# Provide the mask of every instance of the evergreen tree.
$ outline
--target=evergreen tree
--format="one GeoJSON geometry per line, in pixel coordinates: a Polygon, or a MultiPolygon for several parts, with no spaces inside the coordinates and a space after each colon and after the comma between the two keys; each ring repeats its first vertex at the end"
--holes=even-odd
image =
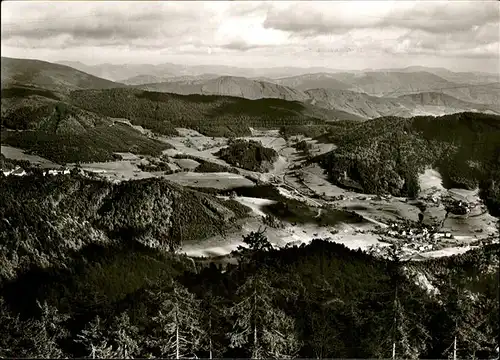
{"type": "Polygon", "coordinates": [[[264,234],[266,229],[261,230],[259,227],[259,230],[255,232],[253,231],[249,234],[243,236],[243,242],[248,246],[246,247],[242,246],[238,246],[238,250],[244,253],[255,253],[261,251],[268,251],[272,250],[272,245],[264,234]]]}
{"type": "Polygon", "coordinates": [[[466,288],[460,279],[456,279],[454,284],[450,281],[449,286],[450,290],[445,301],[449,324],[449,332],[445,340],[449,345],[444,352],[443,355],[453,359],[455,353],[457,358],[477,358],[477,353],[481,352],[489,356],[493,356],[498,343],[498,299],[479,296],[477,300],[473,299],[474,295],[466,288]]]}
{"type": "Polygon", "coordinates": [[[222,306],[223,298],[213,295],[211,291],[208,291],[204,296],[201,307],[203,320],[204,331],[203,348],[208,350],[209,357],[210,359],[223,357],[224,347],[220,340],[220,331],[223,325],[224,317],[222,306]]]}
{"type": "Polygon", "coordinates": [[[310,326],[311,332],[308,342],[312,349],[317,359],[321,359],[331,357],[339,357],[339,351],[342,346],[340,339],[340,332],[331,318],[334,315],[335,311],[328,306],[327,307],[323,307],[318,311],[312,312],[310,316],[310,326]]]}
{"type": "Polygon", "coordinates": [[[231,348],[241,348],[245,346],[250,352],[252,358],[286,358],[293,357],[301,347],[296,334],[294,319],[289,317],[280,309],[273,304],[273,295],[278,291],[272,287],[267,278],[261,274],[250,276],[247,280],[237,291],[237,295],[240,301],[228,310],[228,314],[234,321],[233,330],[229,335],[231,348]]]}
{"type": "Polygon", "coordinates": [[[426,348],[426,343],[430,336],[426,328],[422,323],[424,319],[420,316],[415,316],[414,308],[407,310],[405,305],[409,305],[413,301],[413,307],[420,306],[421,314],[425,314],[425,309],[422,308],[423,299],[418,299],[416,293],[411,293],[411,289],[407,285],[407,279],[403,269],[404,264],[401,260],[402,253],[399,246],[393,244],[389,251],[389,256],[391,261],[389,265],[389,273],[392,286],[394,290],[392,335],[393,339],[392,350],[392,358],[401,357],[407,359],[417,359],[426,348]]]}
{"type": "Polygon", "coordinates": [[[130,323],[130,319],[127,313],[124,312],[115,318],[112,324],[110,334],[113,346],[113,357],[118,358],[127,359],[137,357],[140,351],[138,340],[139,335],[139,331],[137,327],[130,323]]]}
{"type": "Polygon", "coordinates": [[[2,335],[0,338],[0,357],[25,358],[61,358],[65,356],[59,345],[59,341],[67,337],[68,332],[63,323],[69,318],[66,314],[62,314],[54,307],[47,304],[46,302],[42,304],[37,301],[37,305],[40,312],[38,317],[22,321],[18,315],[14,315],[8,308],[3,298],[0,298],[0,331],[2,335]]]}
{"type": "MultiPolygon", "coordinates": [[[[19,319],[19,315],[14,315],[10,310],[2,297],[0,297],[0,358],[12,358],[16,356],[23,356],[23,338],[25,334],[24,332],[25,328],[23,322],[19,319]]],[[[29,354],[24,354],[28,357],[29,357],[29,354]]]]}
{"type": "Polygon", "coordinates": [[[88,357],[93,359],[98,358],[108,359],[109,358],[113,358],[113,352],[105,326],[98,315],[91,322],[87,324],[83,330],[78,334],[75,342],[82,344],[88,353],[88,357]]]}
{"type": "Polygon", "coordinates": [[[202,339],[204,335],[203,328],[200,322],[201,317],[200,302],[185,288],[177,283],[174,283],[170,291],[154,291],[150,292],[154,300],[159,303],[158,315],[153,318],[153,322],[157,325],[157,331],[150,339],[149,344],[154,348],[159,350],[161,356],[175,357],[177,359],[195,354],[200,348],[202,339]]]}

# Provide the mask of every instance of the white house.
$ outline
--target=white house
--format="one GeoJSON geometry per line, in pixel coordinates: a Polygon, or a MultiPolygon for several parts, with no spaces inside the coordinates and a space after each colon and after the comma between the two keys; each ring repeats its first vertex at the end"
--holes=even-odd
{"type": "Polygon", "coordinates": [[[17,176],[25,176],[27,174],[25,170],[24,169],[20,167],[16,167],[11,173],[12,175],[17,176]]]}

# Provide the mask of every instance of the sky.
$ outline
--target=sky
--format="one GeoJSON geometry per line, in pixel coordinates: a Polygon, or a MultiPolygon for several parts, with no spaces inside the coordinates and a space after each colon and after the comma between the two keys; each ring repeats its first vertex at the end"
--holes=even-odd
{"type": "Polygon", "coordinates": [[[254,68],[273,67],[323,67],[342,70],[397,68],[417,65],[447,68],[456,71],[476,71],[499,72],[500,3],[495,1],[384,1],[271,1],[265,2],[239,1],[139,1],[81,1],[75,2],[53,1],[2,1],[1,6],[1,56],[39,59],[49,61],[79,61],[90,65],[102,63],[139,63],[158,64],[167,62],[190,65],[212,64],[254,68]]]}

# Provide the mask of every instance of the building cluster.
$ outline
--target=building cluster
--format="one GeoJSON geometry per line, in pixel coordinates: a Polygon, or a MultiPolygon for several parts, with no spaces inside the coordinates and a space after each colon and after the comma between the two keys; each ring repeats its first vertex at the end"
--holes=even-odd
{"type": "Polygon", "coordinates": [[[434,250],[439,243],[444,240],[453,240],[453,235],[449,232],[438,231],[435,227],[419,223],[403,222],[389,224],[388,228],[382,228],[378,229],[377,234],[381,235],[385,241],[391,243],[396,242],[400,245],[412,250],[419,251],[427,251],[434,250]]]}
{"type": "Polygon", "coordinates": [[[475,203],[470,203],[466,201],[451,199],[453,198],[447,198],[443,199],[444,204],[448,212],[449,212],[456,215],[468,215],[473,208],[479,204],[475,203]]]}
{"type": "Polygon", "coordinates": [[[4,176],[25,176],[27,173],[24,169],[19,166],[16,166],[16,168],[8,170],[2,170],[4,176]]]}
{"type": "Polygon", "coordinates": [[[50,175],[65,175],[70,174],[70,170],[65,168],[60,168],[62,169],[51,169],[43,171],[43,176],[50,175]]]}
{"type": "MultiPolygon", "coordinates": [[[[30,174],[31,172],[27,171],[21,167],[17,165],[14,169],[6,170],[2,170],[3,175],[6,176],[25,176],[30,174]]],[[[60,168],[58,169],[47,169],[42,171],[43,176],[52,175],[52,176],[59,175],[66,175],[70,174],[70,169],[64,168],[60,168]]]]}

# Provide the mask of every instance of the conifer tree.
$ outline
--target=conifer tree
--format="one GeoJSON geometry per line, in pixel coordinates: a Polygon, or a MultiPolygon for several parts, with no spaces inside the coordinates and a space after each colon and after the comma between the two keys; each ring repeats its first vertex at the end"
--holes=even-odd
{"type": "Polygon", "coordinates": [[[407,311],[404,305],[401,301],[401,298],[408,298],[408,294],[404,294],[408,290],[406,285],[407,280],[403,272],[403,264],[401,260],[402,252],[398,245],[393,245],[388,252],[391,260],[389,273],[391,278],[391,282],[394,290],[392,338],[392,358],[400,357],[407,359],[415,359],[419,357],[421,352],[425,350],[426,346],[426,342],[429,338],[428,331],[422,323],[422,318],[416,317],[413,311],[407,311]]]}
{"type": "Polygon", "coordinates": [[[200,349],[201,343],[204,334],[201,322],[200,301],[195,299],[194,295],[185,288],[177,283],[174,283],[170,291],[154,291],[150,293],[155,300],[159,302],[159,309],[157,315],[153,318],[153,322],[157,325],[157,332],[151,337],[149,342],[151,346],[159,350],[161,356],[173,357],[177,359],[193,355],[200,349]]]}
{"type": "Polygon", "coordinates": [[[243,237],[243,243],[247,245],[246,247],[240,245],[237,249],[246,255],[247,254],[253,255],[254,254],[261,251],[268,251],[272,250],[272,245],[264,234],[265,234],[266,229],[259,229],[259,230],[255,232],[253,231],[243,237]]]}
{"type": "Polygon", "coordinates": [[[229,334],[231,348],[240,348],[245,347],[250,349],[251,358],[286,358],[293,357],[299,349],[300,345],[296,335],[294,320],[273,304],[273,295],[278,291],[272,287],[267,278],[262,275],[253,275],[238,289],[237,294],[240,301],[228,310],[228,314],[234,321],[233,331],[229,334]]]}
{"type": "Polygon", "coordinates": [[[209,291],[209,292],[205,294],[202,303],[202,307],[204,332],[203,347],[208,353],[210,359],[222,357],[223,353],[222,344],[220,344],[219,337],[221,325],[224,320],[224,315],[222,307],[222,298],[215,296],[209,291]]]}
{"type": "Polygon", "coordinates": [[[24,332],[28,343],[27,349],[30,349],[30,357],[41,358],[60,358],[64,356],[64,354],[58,343],[58,341],[68,336],[68,332],[63,323],[70,317],[66,314],[61,314],[56,307],[48,305],[46,301],[42,304],[37,301],[37,305],[41,313],[39,318],[31,319],[25,324],[24,332]]]}
{"type": "Polygon", "coordinates": [[[130,323],[130,319],[127,313],[123,312],[117,317],[113,321],[110,331],[110,336],[113,346],[113,357],[118,358],[127,359],[137,357],[140,351],[138,340],[139,335],[139,331],[137,327],[130,323]]]}
{"type": "Polygon", "coordinates": [[[88,357],[93,359],[100,358],[107,359],[113,357],[113,352],[111,344],[110,345],[108,335],[105,329],[105,325],[99,316],[96,316],[91,322],[87,324],[83,330],[77,335],[75,342],[82,344],[88,353],[88,357]]]}

